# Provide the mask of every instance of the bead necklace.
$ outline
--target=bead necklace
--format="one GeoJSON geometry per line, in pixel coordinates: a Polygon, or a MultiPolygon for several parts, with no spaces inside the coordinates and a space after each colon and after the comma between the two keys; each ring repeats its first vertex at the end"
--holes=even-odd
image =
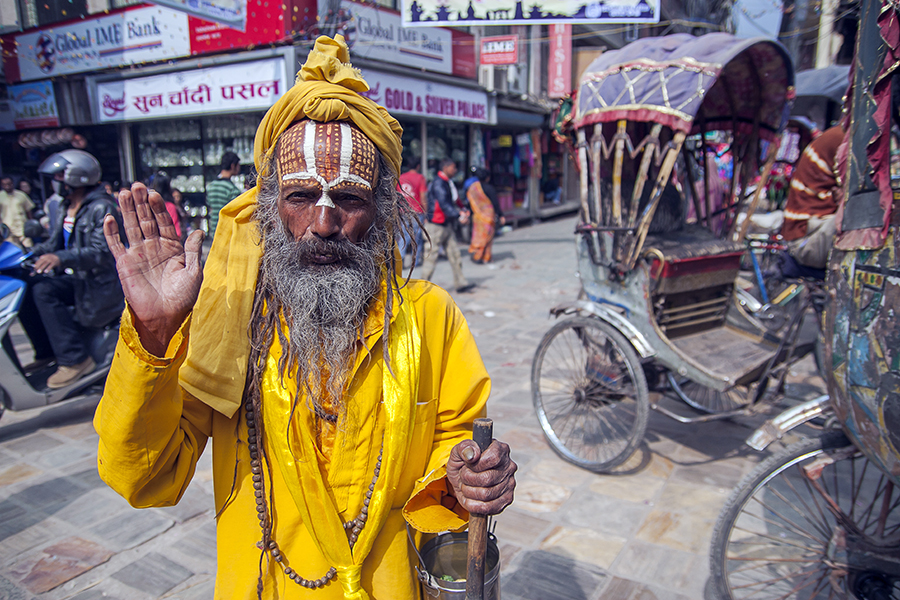
{"type": "MultiPolygon", "coordinates": [[[[256,413],[252,402],[247,402],[245,415],[248,429],[248,446],[251,460],[250,464],[255,493],[258,518],[265,537],[267,527],[266,520],[266,507],[264,486],[256,426],[256,413]]],[[[383,440],[372,479],[366,493],[360,513],[357,517],[343,524],[345,531],[349,531],[348,540],[351,551],[354,546],[367,521],[370,502],[380,473],[383,451],[383,440]]],[[[285,559],[275,540],[270,540],[267,548],[289,578],[303,587],[310,589],[321,588],[336,577],[336,569],[332,566],[323,577],[315,580],[307,580],[285,564],[285,559]]],[[[328,415],[333,417],[337,420],[337,415],[328,415]]]]}

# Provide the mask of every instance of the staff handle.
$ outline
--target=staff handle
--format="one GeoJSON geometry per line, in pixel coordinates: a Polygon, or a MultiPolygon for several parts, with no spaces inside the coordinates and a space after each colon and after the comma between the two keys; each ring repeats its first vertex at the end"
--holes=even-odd
{"type": "MultiPolygon", "coordinates": [[[[484,600],[484,581],[487,538],[487,515],[471,514],[468,527],[466,600],[484,600]]],[[[473,430],[473,439],[478,445],[482,453],[486,451],[492,442],[492,420],[487,418],[479,418],[474,421],[473,430]]]]}

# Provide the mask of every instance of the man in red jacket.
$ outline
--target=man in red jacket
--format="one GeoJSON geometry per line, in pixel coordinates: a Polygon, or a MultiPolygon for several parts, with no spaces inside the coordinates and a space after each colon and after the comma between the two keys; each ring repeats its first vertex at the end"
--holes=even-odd
{"type": "Polygon", "coordinates": [[[464,225],[470,216],[468,210],[459,208],[457,204],[459,195],[451,178],[457,174],[457,166],[452,159],[444,159],[440,164],[440,170],[428,189],[426,210],[425,229],[431,241],[425,253],[422,279],[430,280],[434,272],[438,256],[438,248],[443,247],[453,270],[454,286],[457,292],[467,292],[473,289],[476,285],[467,281],[462,271],[462,265],[459,248],[456,242],[451,224],[455,219],[464,225]]]}
{"type": "MultiPolygon", "coordinates": [[[[399,177],[399,186],[415,212],[419,215],[424,215],[424,206],[427,190],[427,181],[420,171],[421,162],[419,158],[411,157],[405,161],[403,173],[399,177]]],[[[417,221],[414,226],[414,231],[404,235],[399,248],[401,256],[405,255],[406,248],[411,246],[412,239],[415,239],[416,245],[414,260],[414,266],[420,266],[422,262],[423,250],[423,238],[421,228],[417,221]]]]}

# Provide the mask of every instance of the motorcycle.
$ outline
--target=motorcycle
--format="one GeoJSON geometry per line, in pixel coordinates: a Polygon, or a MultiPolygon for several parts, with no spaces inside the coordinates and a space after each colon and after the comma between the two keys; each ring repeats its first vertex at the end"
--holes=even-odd
{"type": "Polygon", "coordinates": [[[50,389],[46,384],[48,378],[56,369],[56,363],[51,363],[30,372],[23,369],[10,334],[10,328],[17,318],[26,294],[27,277],[21,276],[31,271],[31,257],[9,241],[3,241],[0,245],[0,334],[3,350],[0,354],[0,417],[7,410],[20,411],[52,404],[74,397],[93,385],[104,381],[109,369],[118,338],[119,324],[118,320],[102,328],[85,330],[91,355],[97,365],[93,371],[84,375],[64,388],[50,389]]]}

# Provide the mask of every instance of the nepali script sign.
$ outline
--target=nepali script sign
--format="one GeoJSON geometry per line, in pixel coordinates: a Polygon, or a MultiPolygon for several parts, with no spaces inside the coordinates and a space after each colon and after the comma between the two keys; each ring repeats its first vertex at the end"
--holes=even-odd
{"type": "Polygon", "coordinates": [[[454,0],[402,0],[403,27],[438,27],[570,23],[658,23],[660,16],[660,0],[613,0],[609,1],[571,0],[537,0],[527,3],[522,0],[494,0],[490,1],[454,0]]]}
{"type": "Polygon", "coordinates": [[[14,117],[14,129],[44,128],[59,126],[58,110],[52,82],[48,81],[35,82],[16,85],[8,85],[7,90],[14,117]]]}
{"type": "Polygon", "coordinates": [[[140,78],[98,83],[96,93],[96,113],[99,122],[118,122],[222,112],[227,113],[267,109],[288,90],[283,57],[140,78]]]}

